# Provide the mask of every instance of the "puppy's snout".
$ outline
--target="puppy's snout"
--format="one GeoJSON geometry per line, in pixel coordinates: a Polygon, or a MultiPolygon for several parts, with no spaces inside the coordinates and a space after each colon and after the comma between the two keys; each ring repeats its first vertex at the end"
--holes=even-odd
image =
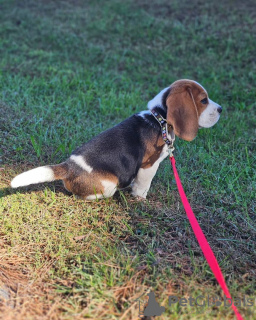
{"type": "Polygon", "coordinates": [[[221,113],[222,111],[222,107],[220,106],[219,105],[217,109],[218,113],[221,113]]]}

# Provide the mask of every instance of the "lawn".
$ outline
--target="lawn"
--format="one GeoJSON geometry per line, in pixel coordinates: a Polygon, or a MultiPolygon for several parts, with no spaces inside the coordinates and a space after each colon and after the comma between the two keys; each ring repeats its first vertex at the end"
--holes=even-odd
{"type": "Polygon", "coordinates": [[[175,152],[176,164],[188,198],[202,228],[219,262],[232,296],[236,298],[252,298],[253,306],[242,305],[238,307],[245,319],[256,319],[256,201],[255,197],[256,183],[256,102],[256,5],[255,1],[165,0],[148,1],[142,0],[112,0],[106,1],[0,0],[0,278],[0,319],[111,319],[136,320],[139,316],[138,296],[153,290],[158,303],[165,307],[165,312],[156,319],[234,319],[233,309],[223,306],[167,306],[170,294],[182,298],[205,296],[221,298],[222,293],[204,258],[187,219],[178,194],[169,160],[162,163],[153,182],[146,203],[133,199],[128,190],[117,192],[113,198],[89,203],[67,194],[60,182],[39,185],[13,190],[9,186],[12,178],[23,171],[41,165],[62,162],[78,146],[104,130],[113,126],[132,114],[146,109],[147,101],[175,80],[183,78],[194,79],[206,88],[210,97],[224,108],[220,120],[212,129],[200,130],[195,141],[187,142],[177,139],[175,152]]]}

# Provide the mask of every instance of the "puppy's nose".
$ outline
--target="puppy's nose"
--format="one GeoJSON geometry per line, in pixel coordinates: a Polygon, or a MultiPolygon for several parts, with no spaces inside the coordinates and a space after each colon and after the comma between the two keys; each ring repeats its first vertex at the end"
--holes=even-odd
{"type": "Polygon", "coordinates": [[[217,109],[218,113],[221,113],[222,111],[222,107],[220,106],[219,105],[217,109]]]}

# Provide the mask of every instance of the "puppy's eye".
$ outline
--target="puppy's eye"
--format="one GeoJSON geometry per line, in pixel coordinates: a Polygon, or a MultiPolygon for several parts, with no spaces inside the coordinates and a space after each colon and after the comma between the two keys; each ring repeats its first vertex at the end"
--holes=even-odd
{"type": "Polygon", "coordinates": [[[208,103],[208,99],[206,98],[205,98],[201,100],[202,105],[203,104],[207,104],[208,103]]]}

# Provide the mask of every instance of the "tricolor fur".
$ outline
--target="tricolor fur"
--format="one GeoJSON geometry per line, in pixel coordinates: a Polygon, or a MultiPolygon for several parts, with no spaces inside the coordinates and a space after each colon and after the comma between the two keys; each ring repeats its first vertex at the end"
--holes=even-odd
{"type": "Polygon", "coordinates": [[[32,184],[58,180],[63,180],[64,185],[67,190],[87,200],[112,196],[118,188],[122,188],[132,185],[132,195],[145,198],[161,161],[168,156],[167,147],[164,142],[161,133],[160,125],[150,112],[154,108],[165,118],[172,129],[174,134],[185,140],[190,141],[195,138],[200,127],[207,128],[212,126],[218,121],[222,108],[217,104],[209,99],[206,90],[197,82],[190,80],[178,80],[155,96],[148,104],[148,110],[133,115],[114,127],[103,132],[85,144],[75,150],[67,160],[61,164],[41,167],[30,170],[15,177],[10,184],[14,188],[32,184]]]}

